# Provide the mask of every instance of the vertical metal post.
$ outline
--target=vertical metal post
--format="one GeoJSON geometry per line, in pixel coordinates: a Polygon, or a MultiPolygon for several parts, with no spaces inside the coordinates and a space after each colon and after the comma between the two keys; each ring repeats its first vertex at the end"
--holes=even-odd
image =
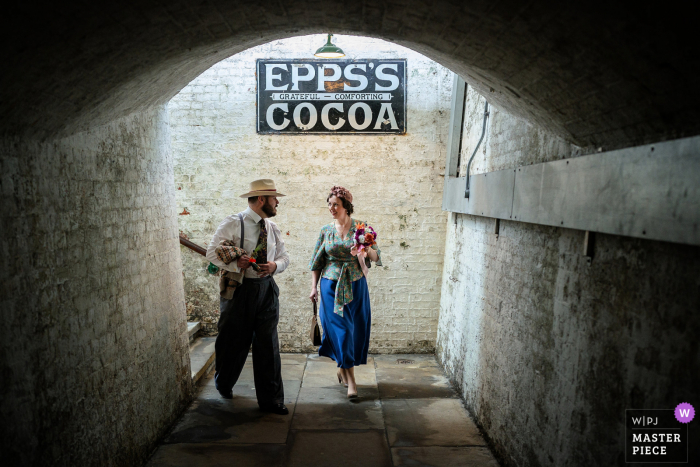
{"type": "Polygon", "coordinates": [[[453,74],[453,84],[450,123],[447,145],[447,154],[445,172],[445,177],[459,177],[460,154],[464,123],[464,111],[467,87],[466,83],[458,74],[453,74]]]}

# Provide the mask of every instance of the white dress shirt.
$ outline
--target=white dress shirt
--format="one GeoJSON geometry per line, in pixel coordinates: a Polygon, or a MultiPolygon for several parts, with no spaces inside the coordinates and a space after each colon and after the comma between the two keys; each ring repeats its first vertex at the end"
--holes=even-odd
{"type": "MultiPolygon", "coordinates": [[[[236,260],[226,265],[217,256],[215,250],[222,240],[233,240],[236,246],[240,246],[240,236],[241,230],[238,214],[234,214],[226,217],[218,227],[208,247],[206,256],[209,261],[221,268],[233,272],[241,272],[236,260]]],[[[267,232],[267,262],[276,262],[277,268],[274,274],[280,273],[285,270],[289,263],[289,259],[280,230],[275,223],[266,218],[265,220],[267,232]]],[[[249,207],[242,212],[244,228],[244,237],[243,248],[249,255],[256,248],[260,232],[260,216],[249,207]]],[[[250,266],[245,273],[246,278],[259,278],[258,273],[250,266]]]]}

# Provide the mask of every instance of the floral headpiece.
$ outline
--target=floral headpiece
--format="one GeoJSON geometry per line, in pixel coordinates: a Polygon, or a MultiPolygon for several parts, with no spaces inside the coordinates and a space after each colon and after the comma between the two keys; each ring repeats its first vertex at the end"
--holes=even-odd
{"type": "Polygon", "coordinates": [[[348,202],[352,203],[353,198],[351,193],[345,188],[340,186],[335,186],[330,190],[330,194],[337,197],[346,199],[348,202]]]}

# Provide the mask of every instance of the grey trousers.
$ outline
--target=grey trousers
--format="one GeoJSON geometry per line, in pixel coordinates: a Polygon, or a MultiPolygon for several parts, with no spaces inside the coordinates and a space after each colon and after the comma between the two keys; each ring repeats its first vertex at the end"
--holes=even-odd
{"type": "Polygon", "coordinates": [[[217,389],[221,392],[227,392],[236,384],[244,365],[252,342],[254,379],[258,404],[262,407],[284,402],[284,397],[277,327],[279,319],[279,290],[272,276],[261,279],[244,278],[243,282],[236,290],[231,300],[220,299],[220,316],[218,324],[218,334],[215,345],[216,355],[216,367],[215,380],[217,389]]]}

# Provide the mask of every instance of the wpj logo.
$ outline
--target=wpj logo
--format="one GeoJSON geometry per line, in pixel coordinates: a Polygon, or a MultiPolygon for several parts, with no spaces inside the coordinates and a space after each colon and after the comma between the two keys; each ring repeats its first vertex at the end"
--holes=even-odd
{"type": "Polygon", "coordinates": [[[678,421],[682,423],[689,423],[693,419],[695,415],[695,411],[692,405],[685,402],[678,405],[675,410],[675,416],[678,421]]]}
{"type": "MultiPolygon", "coordinates": [[[[649,463],[688,463],[688,427],[687,422],[683,422],[678,418],[679,414],[672,409],[627,409],[626,414],[626,462],[649,463]]],[[[683,417],[690,418],[692,406],[682,409],[687,411],[683,417]]]]}

